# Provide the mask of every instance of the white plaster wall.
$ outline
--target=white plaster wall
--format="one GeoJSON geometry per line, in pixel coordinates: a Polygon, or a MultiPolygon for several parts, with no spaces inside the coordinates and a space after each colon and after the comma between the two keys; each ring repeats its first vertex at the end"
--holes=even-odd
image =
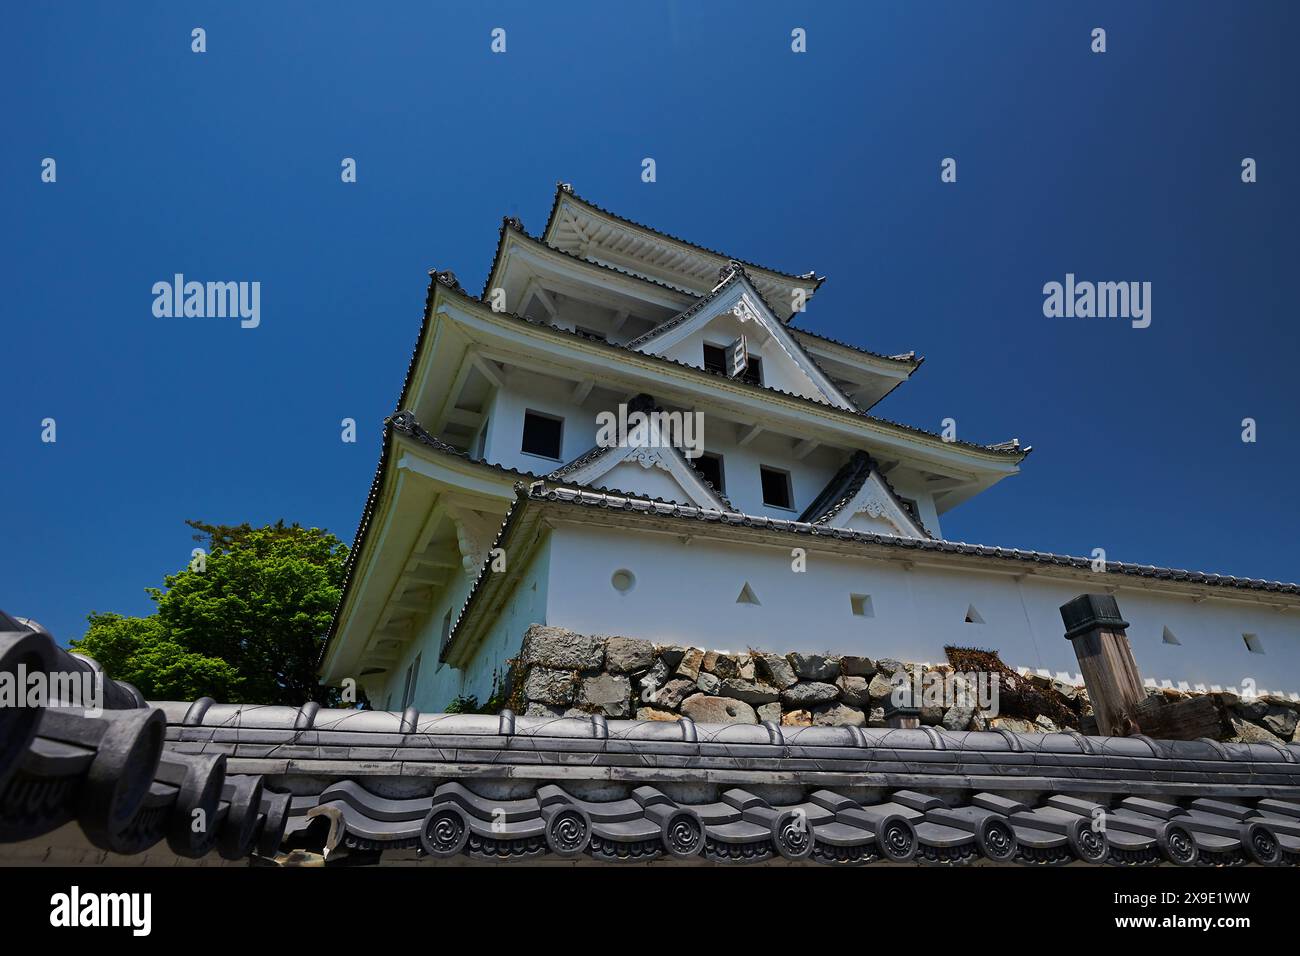
{"type": "MultiPolygon", "coordinates": [[[[664,357],[703,368],[703,347],[705,343],[726,349],[741,334],[746,335],[748,352],[761,358],[763,385],[820,401],[826,401],[825,396],[771,335],[761,346],[753,322],[742,322],[729,312],[712,319],[704,329],[693,332],[661,353],[664,357]]],[[[648,348],[658,354],[658,349],[651,343],[648,348]]]]}
{"type": "Polygon", "coordinates": [[[524,632],[531,623],[545,623],[550,559],[550,541],[545,541],[539,548],[467,669],[462,670],[438,663],[444,617],[450,607],[454,623],[467,596],[471,582],[467,575],[461,575],[455,586],[445,590],[380,693],[371,703],[376,709],[391,709],[399,708],[404,687],[406,668],[417,654],[421,655],[420,677],[412,704],[421,711],[440,711],[459,696],[476,696],[480,705],[486,704],[492,693],[494,679],[504,678],[508,659],[517,654],[524,632]]]}
{"type": "MultiPolygon", "coordinates": [[[[943,661],[945,644],[996,649],[1009,666],[1077,674],[1072,645],[1064,639],[1058,606],[1087,589],[1082,583],[1027,576],[1020,581],[1005,573],[940,570],[919,565],[908,571],[902,563],[809,553],[807,573],[792,573],[789,552],[655,534],[637,534],[634,539],[616,531],[561,524],[551,534],[551,562],[556,571],[548,587],[547,622],[585,633],[616,634],[738,652],[750,647],[779,651],[853,653],[926,662],[943,661]],[[630,569],[637,581],[630,593],[616,592],[609,581],[616,569],[630,569]],[[874,618],[851,614],[850,593],[871,595],[874,618]],[[762,606],[735,603],[743,584],[749,584],[762,606]],[[964,624],[967,610],[973,603],[985,624],[964,624]]],[[[1190,597],[1123,587],[1116,594],[1143,677],[1156,680],[1233,687],[1253,678],[1257,690],[1300,692],[1300,619],[1261,605],[1211,599],[1196,605],[1190,597]],[[1249,653],[1241,633],[1258,633],[1266,653],[1249,653]],[[1179,637],[1181,647],[1161,643],[1165,625],[1179,637]]],[[[811,542],[792,538],[791,547],[811,542]]]]}
{"type": "MultiPolygon", "coordinates": [[[[580,406],[571,400],[571,390],[539,377],[520,374],[513,376],[508,388],[497,391],[489,407],[485,456],[488,461],[535,474],[545,474],[593,448],[596,440],[596,413],[608,409],[608,402],[591,398],[580,406]],[[521,453],[524,413],[529,409],[563,418],[562,462],[521,453]]],[[[735,424],[711,417],[705,409],[703,424],[704,450],[724,456],[725,493],[734,506],[745,513],[790,519],[798,516],[834,476],[844,457],[843,453],[821,447],[798,461],[793,457],[794,437],[763,432],[742,448],[735,424]],[[795,507],[791,511],[763,505],[759,465],[775,466],[790,473],[795,507]]],[[[651,470],[638,477],[636,468],[629,474],[625,469],[605,483],[624,491],[673,500],[683,500],[681,495],[674,495],[664,472],[651,470]]],[[[921,505],[923,516],[934,514],[930,496],[919,491],[911,494],[921,505]]]]}

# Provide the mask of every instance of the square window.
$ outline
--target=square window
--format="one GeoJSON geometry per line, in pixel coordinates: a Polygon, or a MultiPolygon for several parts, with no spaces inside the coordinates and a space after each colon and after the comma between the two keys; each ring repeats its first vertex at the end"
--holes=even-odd
{"type": "Polygon", "coordinates": [[[725,375],[728,370],[728,363],[727,348],[708,344],[703,345],[703,361],[705,369],[725,375]]]}
{"type": "Polygon", "coordinates": [[[714,489],[720,493],[724,493],[724,480],[723,459],[721,455],[709,453],[703,453],[699,458],[695,459],[693,463],[700,473],[713,485],[714,489]]]}
{"type": "Polygon", "coordinates": [[[856,616],[870,617],[874,617],[874,611],[871,596],[863,594],[850,594],[852,614],[856,616]]]}
{"type": "Polygon", "coordinates": [[[760,473],[763,501],[765,505],[785,509],[792,509],[792,497],[790,477],[787,472],[766,466],[760,466],[760,473]]]}
{"type": "Polygon", "coordinates": [[[1242,637],[1244,642],[1251,653],[1260,654],[1265,653],[1261,641],[1257,634],[1249,633],[1243,633],[1242,637]]]}
{"type": "Polygon", "coordinates": [[[758,385],[763,385],[762,370],[762,359],[751,354],[747,357],[747,365],[745,371],[738,376],[739,380],[758,385]]]}
{"type": "Polygon", "coordinates": [[[561,457],[562,429],[563,419],[526,409],[521,450],[526,453],[559,461],[561,457]]]}

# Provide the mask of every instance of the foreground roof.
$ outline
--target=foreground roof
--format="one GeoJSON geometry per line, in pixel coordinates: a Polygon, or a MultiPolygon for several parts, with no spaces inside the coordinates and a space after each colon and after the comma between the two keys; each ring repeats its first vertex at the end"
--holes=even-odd
{"type": "MultiPolygon", "coordinates": [[[[0,843],[37,839],[74,820],[90,844],[122,854],[140,853],[164,839],[177,855],[290,859],[288,849],[375,863],[388,851],[438,859],[466,856],[490,861],[585,856],[598,861],[647,861],[662,857],[728,864],[780,859],[850,866],[874,862],[1092,864],[1300,865],[1300,746],[1092,737],[1070,732],[1042,734],[830,727],[608,720],[601,716],[555,718],[421,713],[219,704],[210,699],[146,704],[127,687],[110,682],[113,709],[96,716],[63,708],[10,709],[0,761],[0,843]],[[189,825],[197,808],[217,824],[196,836],[189,825]]],[[[49,635],[31,630],[0,634],[0,673],[66,666],[49,635]]]]}

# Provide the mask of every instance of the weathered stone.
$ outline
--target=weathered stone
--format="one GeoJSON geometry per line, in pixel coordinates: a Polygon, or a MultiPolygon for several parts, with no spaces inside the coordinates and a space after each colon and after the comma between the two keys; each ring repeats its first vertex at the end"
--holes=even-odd
{"type": "Polygon", "coordinates": [[[1230,738],[1230,742],[1255,743],[1283,743],[1283,741],[1269,731],[1252,723],[1233,717],[1229,717],[1235,735],[1230,738]]]}
{"type": "Polygon", "coordinates": [[[648,705],[644,705],[637,709],[636,717],[641,720],[662,721],[679,721],[682,716],[672,711],[648,705]]]}
{"type": "Polygon", "coordinates": [[[876,661],[876,668],[878,673],[888,676],[905,669],[905,665],[900,661],[893,659],[881,659],[876,661]]]}
{"type": "Polygon", "coordinates": [[[656,706],[671,709],[676,709],[681,705],[684,699],[696,691],[696,682],[681,678],[675,678],[654,693],[653,697],[649,702],[656,706]]]}
{"type": "Polygon", "coordinates": [[[551,668],[561,668],[577,670],[593,670],[602,668],[604,658],[604,641],[598,637],[581,635],[562,628],[534,624],[525,631],[522,651],[523,663],[551,668]]]}
{"type": "Polygon", "coordinates": [[[991,729],[1000,730],[1006,730],[1017,733],[1043,733],[1042,729],[1029,721],[1017,718],[1005,717],[995,717],[988,721],[988,725],[991,729]]]}
{"type": "Polygon", "coordinates": [[[944,728],[951,731],[963,731],[967,729],[971,722],[975,709],[973,705],[966,705],[958,703],[949,708],[942,717],[941,723],[944,728]]]}
{"type": "Polygon", "coordinates": [[[790,707],[806,707],[811,705],[828,703],[838,698],[839,694],[839,689],[836,685],[822,682],[802,682],[781,692],[781,700],[790,707]]]}
{"type": "Polygon", "coordinates": [[[631,687],[629,678],[621,675],[602,674],[582,681],[579,697],[579,704],[594,712],[598,710],[607,717],[626,718],[631,716],[631,687]]]}
{"type": "Polygon", "coordinates": [[[868,694],[871,705],[883,707],[888,701],[893,691],[893,684],[888,674],[879,670],[868,685],[868,694]]]}
{"type": "Polygon", "coordinates": [[[1296,730],[1298,721],[1296,712],[1288,708],[1273,705],[1260,722],[1270,732],[1283,739],[1289,739],[1296,730]]]}
{"type": "Polygon", "coordinates": [[[885,718],[885,712],[883,707],[871,707],[868,712],[868,727],[879,728],[887,726],[885,718]]]}
{"type": "Polygon", "coordinates": [[[658,658],[663,661],[670,672],[674,671],[682,659],[687,649],[678,645],[655,645],[655,652],[658,658]]]}
{"type": "Polygon", "coordinates": [[[987,730],[987,725],[988,718],[980,711],[977,709],[970,719],[969,729],[973,731],[983,731],[987,730]]]}
{"type": "Polygon", "coordinates": [[[861,727],[867,724],[867,714],[860,708],[841,703],[830,703],[817,706],[813,710],[813,726],[854,726],[861,727]]]}
{"type": "Polygon", "coordinates": [[[797,683],[797,678],[792,667],[785,658],[777,654],[757,654],[755,659],[759,671],[765,679],[779,690],[783,690],[797,683]]]}
{"type": "Polygon", "coordinates": [[[707,671],[701,670],[698,675],[696,682],[702,692],[715,696],[721,685],[721,679],[716,675],[707,671]]]}
{"type": "Polygon", "coordinates": [[[752,705],[775,702],[781,698],[779,692],[772,686],[738,678],[730,678],[722,681],[719,691],[719,696],[736,699],[752,705]]]}
{"type": "Polygon", "coordinates": [[[704,671],[714,674],[722,679],[739,676],[739,664],[734,656],[729,655],[714,651],[710,651],[705,654],[702,667],[704,671]]]}
{"type": "Polygon", "coordinates": [[[944,714],[944,708],[939,705],[923,705],[920,709],[919,719],[922,725],[929,726],[936,726],[941,724],[944,714]]]}
{"type": "Polygon", "coordinates": [[[778,702],[769,703],[760,705],[756,708],[757,716],[760,722],[771,722],[780,723],[782,716],[782,705],[778,702]]]}
{"type": "Polygon", "coordinates": [[[839,674],[840,666],[838,661],[821,655],[792,652],[786,655],[787,660],[799,678],[803,680],[822,682],[832,682],[839,674]]]}
{"type": "Polygon", "coordinates": [[[876,673],[877,669],[876,663],[868,657],[858,656],[845,656],[840,659],[841,670],[843,674],[849,676],[870,678],[876,673]]]}
{"type": "Polygon", "coordinates": [[[699,674],[704,655],[703,651],[697,648],[688,648],[676,669],[675,674],[680,677],[693,681],[698,679],[699,674]]]}
{"type": "Polygon", "coordinates": [[[749,656],[741,657],[737,662],[737,675],[739,679],[750,681],[756,680],[757,674],[755,661],[749,656]]]}
{"type": "Polygon", "coordinates": [[[575,699],[576,681],[574,671],[550,669],[535,666],[530,669],[525,680],[524,691],[526,700],[556,705],[573,703],[575,699]]]}
{"type": "Polygon", "coordinates": [[[565,715],[565,708],[558,706],[554,706],[539,702],[529,702],[526,707],[523,716],[528,717],[543,717],[541,718],[561,717],[565,715]]]}
{"type": "Polygon", "coordinates": [[[638,681],[643,699],[664,685],[669,677],[669,671],[662,659],[657,659],[649,671],[642,675],[638,681]]]}
{"type": "Polygon", "coordinates": [[[845,703],[856,706],[865,706],[869,704],[870,696],[869,690],[870,682],[866,677],[845,675],[838,678],[835,685],[839,688],[841,698],[845,703]]]}
{"type": "Polygon", "coordinates": [[[650,668],[654,662],[654,650],[651,641],[622,637],[610,637],[606,643],[605,656],[605,666],[609,671],[621,673],[639,672],[650,668]]]}
{"type": "Polygon", "coordinates": [[[1268,714],[1269,708],[1267,703],[1257,698],[1242,700],[1235,708],[1237,715],[1242,719],[1255,722],[1262,720],[1268,714]]]}
{"type": "Polygon", "coordinates": [[[683,715],[700,724],[757,723],[757,717],[752,707],[738,699],[697,694],[688,698],[682,703],[681,710],[683,715]]]}
{"type": "Polygon", "coordinates": [[[800,709],[787,712],[781,717],[780,723],[785,726],[811,726],[813,721],[812,713],[808,710],[800,709]]]}
{"type": "Polygon", "coordinates": [[[1045,715],[1037,715],[1034,722],[1040,732],[1049,733],[1056,733],[1060,732],[1059,726],[1053,721],[1045,715]]]}

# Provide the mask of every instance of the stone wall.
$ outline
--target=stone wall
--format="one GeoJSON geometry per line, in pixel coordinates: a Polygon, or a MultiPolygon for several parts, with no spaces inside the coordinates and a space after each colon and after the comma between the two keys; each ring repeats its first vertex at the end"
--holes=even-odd
{"type": "MultiPolygon", "coordinates": [[[[940,701],[920,699],[919,723],[954,730],[1005,729],[1020,732],[1051,732],[1065,728],[1089,730],[1092,711],[1085,689],[1034,674],[1019,678],[1039,693],[1014,696],[1045,701],[1049,714],[982,709],[976,688],[946,664],[926,665],[863,657],[753,651],[730,654],[622,637],[587,636],[556,627],[533,625],[526,632],[519,657],[514,663],[508,695],[512,705],[526,716],[568,716],[598,713],[614,719],[678,720],[685,716],[699,723],[773,723],[808,726],[885,726],[889,701],[897,682],[946,682],[951,692],[940,701]]],[[[1216,694],[1240,741],[1296,741],[1300,702],[1268,697],[1244,702],[1232,694],[1216,694]]],[[[1151,693],[1185,698],[1180,691],[1155,690],[1151,693]]]]}

